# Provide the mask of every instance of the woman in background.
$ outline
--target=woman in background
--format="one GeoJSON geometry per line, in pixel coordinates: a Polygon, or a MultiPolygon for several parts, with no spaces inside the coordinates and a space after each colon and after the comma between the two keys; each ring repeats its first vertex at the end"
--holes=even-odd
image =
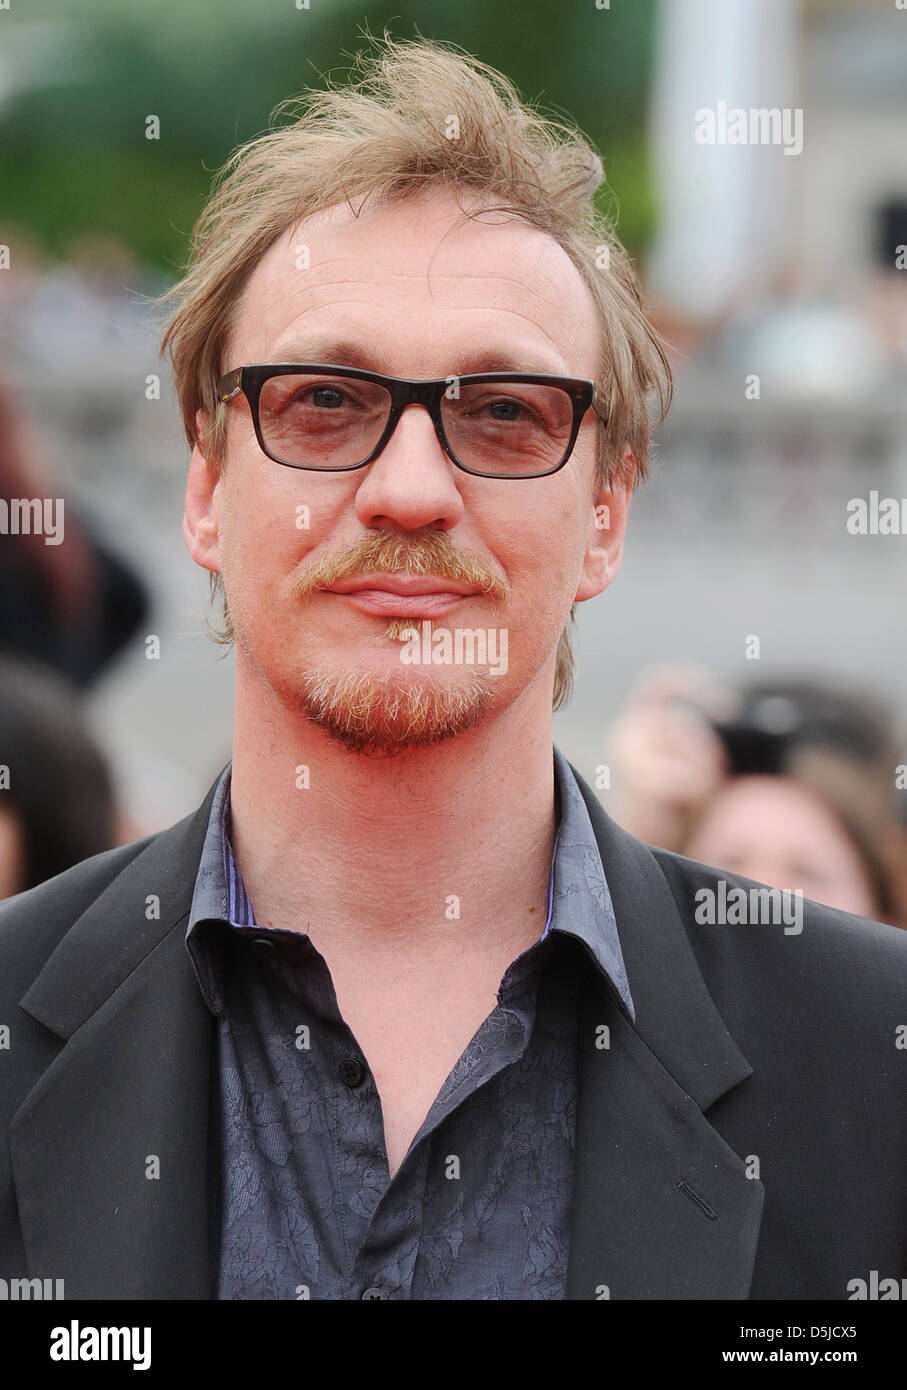
{"type": "Polygon", "coordinates": [[[801,889],[805,897],[849,912],[907,927],[907,833],[896,815],[895,769],[898,765],[898,740],[889,713],[876,701],[836,690],[823,683],[798,680],[755,683],[738,692],[721,688],[702,673],[688,667],[662,667],[649,673],[609,735],[615,775],[614,818],[639,838],[776,888],[801,889]]]}

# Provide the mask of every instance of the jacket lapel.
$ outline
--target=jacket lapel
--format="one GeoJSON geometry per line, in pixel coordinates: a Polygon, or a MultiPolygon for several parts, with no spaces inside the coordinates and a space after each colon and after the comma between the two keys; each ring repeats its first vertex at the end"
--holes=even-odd
{"type": "Polygon", "coordinates": [[[66,1298],[210,1298],[207,1192],[210,1073],[214,1022],[204,1003],[183,940],[214,789],[213,785],[202,808],[150,841],[71,928],[21,1001],[21,1007],[65,1044],[17,1111],[10,1129],[10,1149],[28,1270],[32,1277],[64,1278],[66,1298]]]}
{"type": "Polygon", "coordinates": [[[752,1073],[711,999],[692,952],[678,906],[651,850],[622,830],[605,814],[596,796],[574,769],[592,820],[614,906],[636,1017],[634,1025],[602,977],[592,970],[580,1009],[576,1151],[567,1292],[568,1299],[745,1299],[749,1293],[765,1191],[702,1113],[752,1073]]]}

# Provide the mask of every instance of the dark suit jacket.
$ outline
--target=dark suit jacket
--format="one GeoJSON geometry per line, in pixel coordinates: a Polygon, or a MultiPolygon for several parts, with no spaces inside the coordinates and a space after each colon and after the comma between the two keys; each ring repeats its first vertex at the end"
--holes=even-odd
{"type": "MultiPolygon", "coordinates": [[[[576,1155],[567,1290],[569,1299],[847,1299],[850,1280],[907,1274],[907,1051],[897,1046],[898,1026],[907,1024],[907,932],[806,902],[802,934],[786,934],[781,925],[701,926],[694,919],[696,889],[750,882],[644,844],[618,828],[580,777],[610,887],[637,1017],[633,1026],[601,976],[591,969],[581,1009],[576,1155]]],[[[10,1046],[0,1054],[0,1278],[64,1278],[67,1298],[203,1299],[211,1297],[207,1228],[209,1099],[216,1077],[213,1021],[202,999],[183,939],[213,791],[198,811],[165,832],[101,855],[0,906],[0,1023],[10,1027],[10,1046]],[[159,1157],[160,1177],[146,1177],[149,1155],[159,1157]]]]}

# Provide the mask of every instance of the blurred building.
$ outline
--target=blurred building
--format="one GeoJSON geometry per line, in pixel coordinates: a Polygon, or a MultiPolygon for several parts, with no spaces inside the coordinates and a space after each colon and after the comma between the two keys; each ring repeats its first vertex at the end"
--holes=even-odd
{"type": "Polygon", "coordinates": [[[669,0],[661,0],[651,96],[651,126],[660,220],[648,267],[649,284],[669,311],[702,322],[784,283],[832,279],[845,282],[895,267],[895,247],[907,243],[907,11],[875,0],[669,0]],[[746,142],[730,129],[730,111],[801,112],[802,146],[746,142]],[[713,144],[700,142],[698,112],[714,111],[718,127],[713,144]]]}
{"type": "Polygon", "coordinates": [[[739,683],[785,669],[831,680],[845,676],[887,696],[901,716],[907,709],[907,635],[904,624],[907,534],[851,534],[846,524],[854,500],[907,499],[907,255],[907,116],[907,11],[886,0],[660,0],[649,106],[657,230],[643,276],[663,332],[675,345],[675,403],[657,440],[652,481],[633,500],[621,574],[604,596],[578,608],[578,675],[574,702],[555,720],[558,743],[587,776],[609,761],[603,722],[640,667],[667,659],[702,664],[739,683]],[[746,112],[746,134],[778,136],[778,143],[730,139],[731,111],[746,112]]]}

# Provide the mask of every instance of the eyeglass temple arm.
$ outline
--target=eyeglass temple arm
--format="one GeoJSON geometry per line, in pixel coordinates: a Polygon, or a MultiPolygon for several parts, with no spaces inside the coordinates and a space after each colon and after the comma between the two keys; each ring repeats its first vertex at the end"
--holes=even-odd
{"type": "Polygon", "coordinates": [[[593,410],[599,417],[604,424],[608,422],[609,414],[605,407],[605,403],[596,384],[593,389],[593,396],[591,404],[593,410]]]}
{"type": "Polygon", "coordinates": [[[240,367],[220,378],[218,385],[218,398],[220,402],[228,402],[241,388],[241,382],[242,368],[240,367]]]}

